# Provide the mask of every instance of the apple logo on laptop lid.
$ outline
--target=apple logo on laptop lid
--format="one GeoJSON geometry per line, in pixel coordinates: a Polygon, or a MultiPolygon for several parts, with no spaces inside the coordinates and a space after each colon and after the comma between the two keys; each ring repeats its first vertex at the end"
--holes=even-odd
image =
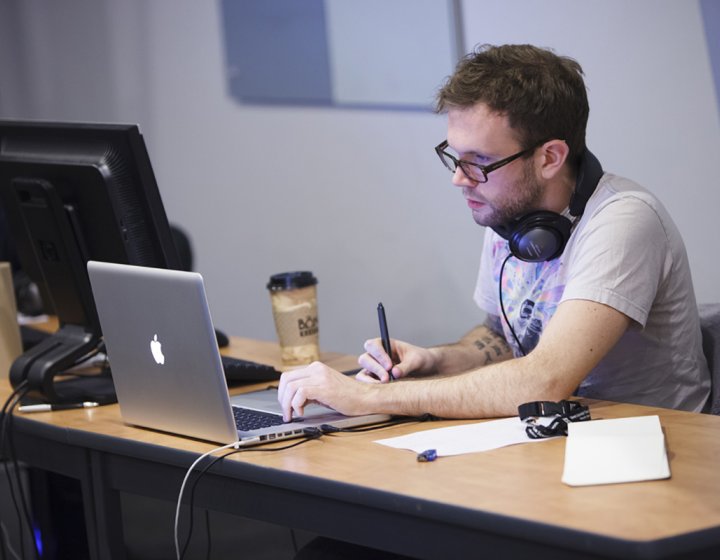
{"type": "Polygon", "coordinates": [[[162,343],[158,339],[157,333],[155,334],[153,340],[150,341],[150,348],[152,355],[154,359],[157,364],[163,365],[165,361],[165,358],[162,351],[162,343]]]}

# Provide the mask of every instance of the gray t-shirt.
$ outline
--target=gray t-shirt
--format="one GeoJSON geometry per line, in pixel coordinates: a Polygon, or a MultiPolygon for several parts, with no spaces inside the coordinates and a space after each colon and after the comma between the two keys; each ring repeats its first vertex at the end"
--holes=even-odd
{"type": "MultiPolygon", "coordinates": [[[[702,350],[698,313],[686,251],[678,230],[661,203],[645,189],[627,179],[606,173],[596,188],[562,255],[553,261],[529,264],[514,258],[507,260],[502,279],[503,306],[523,347],[528,352],[535,348],[544,327],[562,301],[574,299],[590,300],[610,306],[631,318],[634,322],[617,344],[583,381],[577,391],[580,396],[695,411],[703,409],[710,391],[710,376],[702,350]]],[[[501,265],[509,251],[506,241],[488,228],[486,233],[474,300],[483,311],[501,317],[498,285],[501,265]]],[[[507,324],[502,320],[505,337],[518,356],[520,351],[507,324]]]]}

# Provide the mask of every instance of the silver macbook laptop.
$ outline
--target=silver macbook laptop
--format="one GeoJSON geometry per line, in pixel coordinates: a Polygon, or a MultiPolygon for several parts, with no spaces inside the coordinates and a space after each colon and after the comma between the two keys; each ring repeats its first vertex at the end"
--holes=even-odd
{"type": "Polygon", "coordinates": [[[304,417],[283,424],[276,389],[271,388],[230,397],[228,391],[201,275],[196,273],[89,261],[88,270],[122,416],[127,423],[201,439],[224,443],[239,441],[246,445],[303,436],[305,429],[326,424],[341,428],[377,423],[389,419],[388,415],[344,416],[331,409],[314,404],[306,407],[304,417]],[[263,417],[267,427],[248,427],[237,422],[236,418],[248,415],[263,417]]]}

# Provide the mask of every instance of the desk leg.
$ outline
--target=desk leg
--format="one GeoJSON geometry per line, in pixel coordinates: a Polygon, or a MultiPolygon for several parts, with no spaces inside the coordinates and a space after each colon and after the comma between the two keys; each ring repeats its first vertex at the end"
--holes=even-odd
{"type": "Polygon", "coordinates": [[[91,451],[91,464],[94,502],[92,506],[95,516],[95,544],[98,558],[116,560],[122,560],[126,559],[124,537],[122,523],[122,512],[119,492],[109,487],[106,481],[103,460],[103,453],[91,451]]]}

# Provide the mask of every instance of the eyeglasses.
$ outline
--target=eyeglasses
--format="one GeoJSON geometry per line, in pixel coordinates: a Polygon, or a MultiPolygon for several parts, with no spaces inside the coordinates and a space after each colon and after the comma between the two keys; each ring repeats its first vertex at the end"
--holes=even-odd
{"type": "Polygon", "coordinates": [[[435,147],[435,151],[445,167],[454,174],[459,166],[465,176],[471,180],[480,183],[484,183],[488,181],[487,175],[492,172],[533,151],[537,146],[523,150],[517,153],[486,166],[460,159],[445,151],[448,146],[447,140],[445,140],[435,147]]]}

